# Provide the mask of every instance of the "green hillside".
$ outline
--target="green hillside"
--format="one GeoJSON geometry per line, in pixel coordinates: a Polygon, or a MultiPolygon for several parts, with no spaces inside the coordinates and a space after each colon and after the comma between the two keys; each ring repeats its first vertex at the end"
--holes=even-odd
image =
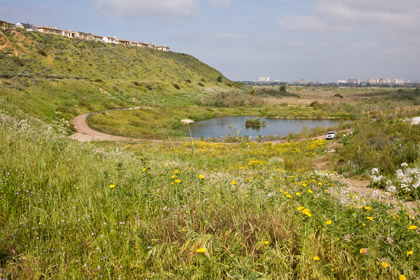
{"type": "MultiPolygon", "coordinates": [[[[203,96],[210,92],[238,87],[219,72],[189,55],[162,51],[65,38],[65,37],[34,33],[17,30],[2,30],[0,34],[0,98],[7,102],[9,107],[21,108],[28,113],[44,119],[50,119],[58,113],[70,118],[76,114],[88,111],[142,104],[160,104],[187,103],[197,95],[203,96]]],[[[8,108],[9,112],[14,108],[8,108]]]]}

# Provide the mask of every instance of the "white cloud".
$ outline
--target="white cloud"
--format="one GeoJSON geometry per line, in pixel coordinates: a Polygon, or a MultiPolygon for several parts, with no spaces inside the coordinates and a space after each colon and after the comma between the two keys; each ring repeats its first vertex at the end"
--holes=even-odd
{"type": "Polygon", "coordinates": [[[420,2],[415,3],[410,0],[395,2],[401,5],[397,5],[394,3],[387,3],[383,1],[374,0],[361,2],[360,0],[320,0],[318,4],[318,15],[335,22],[339,21],[343,21],[349,24],[360,23],[384,24],[393,27],[397,27],[418,26],[416,18],[420,11],[420,2]]]}
{"type": "Polygon", "coordinates": [[[196,10],[199,0],[96,0],[95,7],[102,13],[107,15],[126,16],[135,18],[161,16],[188,16],[194,13],[196,10]]]}
{"type": "Polygon", "coordinates": [[[338,25],[330,25],[328,20],[314,16],[287,16],[278,22],[279,27],[285,30],[292,31],[348,31],[348,28],[338,25]]]}
{"type": "MultiPolygon", "coordinates": [[[[165,16],[184,17],[193,15],[198,10],[198,6],[203,0],[95,0],[95,8],[104,15],[113,16],[124,16],[134,18],[165,16]]],[[[217,7],[222,8],[229,8],[233,0],[205,0],[217,7]]]]}
{"type": "Polygon", "coordinates": [[[296,31],[347,31],[354,30],[359,25],[363,25],[363,29],[373,29],[371,28],[392,30],[401,29],[414,29],[418,30],[420,27],[420,21],[417,20],[420,13],[420,1],[416,0],[385,1],[381,0],[316,0],[316,7],[311,15],[297,16],[287,16],[279,21],[279,25],[282,29],[296,31]]]}

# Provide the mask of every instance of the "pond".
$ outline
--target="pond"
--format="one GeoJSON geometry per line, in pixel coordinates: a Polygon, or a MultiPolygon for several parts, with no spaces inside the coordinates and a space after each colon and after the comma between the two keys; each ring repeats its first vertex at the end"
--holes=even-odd
{"type": "Polygon", "coordinates": [[[227,117],[220,117],[202,121],[200,121],[190,124],[192,136],[198,138],[202,136],[206,138],[213,137],[225,137],[229,135],[234,136],[247,136],[254,138],[257,136],[285,136],[289,133],[295,134],[300,132],[304,128],[310,129],[320,126],[327,128],[339,124],[341,120],[318,120],[284,119],[273,119],[260,117],[260,122],[266,122],[266,126],[249,128],[245,126],[246,120],[257,118],[254,116],[231,116],[227,117]]]}

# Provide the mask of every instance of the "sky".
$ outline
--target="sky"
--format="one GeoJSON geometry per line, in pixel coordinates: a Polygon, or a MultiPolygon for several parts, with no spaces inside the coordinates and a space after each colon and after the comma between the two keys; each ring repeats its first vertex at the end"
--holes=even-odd
{"type": "Polygon", "coordinates": [[[15,0],[0,0],[0,19],[14,23],[27,22],[40,26],[48,26],[93,33],[99,35],[169,46],[172,51],[190,54],[220,71],[229,78],[236,81],[254,80],[267,75],[271,80],[290,81],[305,79],[318,82],[344,80],[353,78],[365,81],[369,78],[398,78],[420,82],[420,0],[220,0],[15,0]]]}

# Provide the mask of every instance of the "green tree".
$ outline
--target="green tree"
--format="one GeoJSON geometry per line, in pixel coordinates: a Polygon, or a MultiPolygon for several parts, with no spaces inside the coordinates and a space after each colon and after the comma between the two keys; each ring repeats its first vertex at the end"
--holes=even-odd
{"type": "Polygon", "coordinates": [[[287,89],[285,85],[282,85],[279,90],[281,94],[282,93],[286,93],[287,91],[287,89]]]}
{"type": "Polygon", "coordinates": [[[217,79],[218,82],[222,82],[223,79],[222,76],[219,76],[217,79]]]}

